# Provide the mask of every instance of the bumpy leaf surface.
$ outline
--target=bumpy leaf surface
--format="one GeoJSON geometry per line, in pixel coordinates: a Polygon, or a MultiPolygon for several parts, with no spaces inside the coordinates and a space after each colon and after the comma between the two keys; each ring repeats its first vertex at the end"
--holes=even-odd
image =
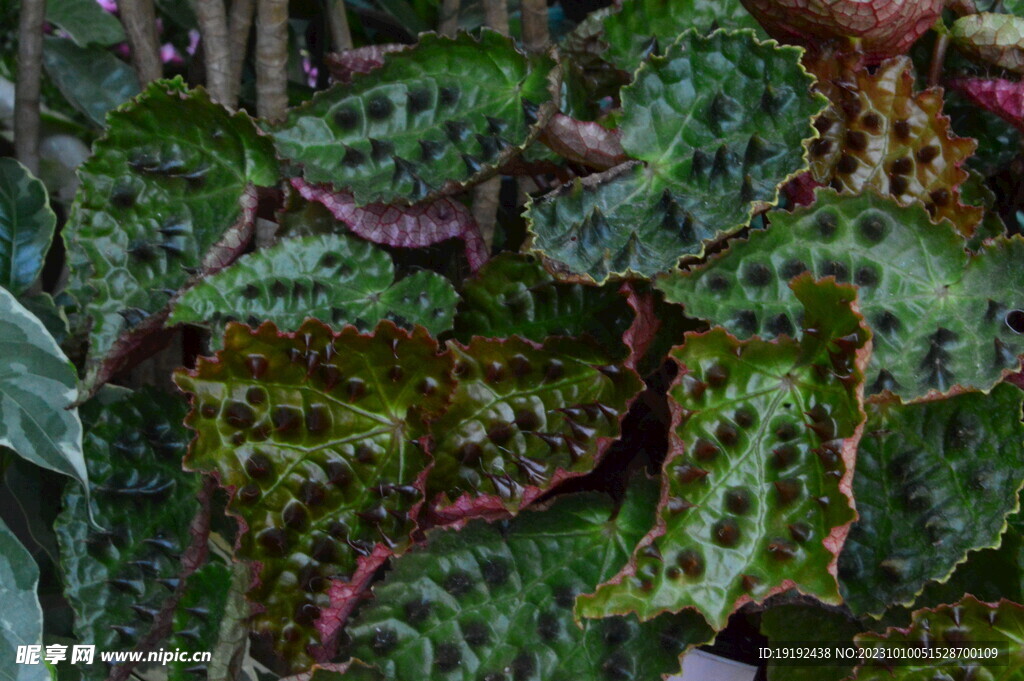
{"type": "Polygon", "coordinates": [[[641,624],[633,617],[618,617],[584,623],[581,629],[572,618],[575,598],[610,576],[651,522],[657,491],[647,483],[632,488],[620,513],[610,518],[612,507],[606,498],[589,494],[562,499],[548,511],[524,513],[503,527],[476,521],[460,532],[438,530],[430,534],[425,548],[403,555],[383,584],[375,588],[376,597],[350,629],[353,656],[381,668],[386,679],[454,679],[473,681],[481,679],[655,679],[678,670],[678,656],[687,646],[702,642],[711,634],[700,618],[690,613],[641,624]]]}
{"type": "Polygon", "coordinates": [[[738,0],[629,0],[603,18],[601,39],[602,57],[624,71],[634,72],[646,58],[653,54],[659,54],[676,40],[678,36],[690,29],[695,29],[703,35],[719,28],[735,29],[744,28],[756,29],[759,25],[738,0]]]}
{"type": "Polygon", "coordinates": [[[996,114],[1022,131],[1024,131],[1024,82],[1001,79],[968,78],[954,81],[950,84],[964,93],[974,103],[996,114]]]}
{"type": "Polygon", "coordinates": [[[711,320],[744,337],[792,334],[801,308],[785,286],[788,280],[806,270],[859,285],[859,307],[875,333],[867,387],[872,394],[888,389],[908,401],[932,392],[947,393],[957,385],[986,391],[1018,363],[1017,355],[1024,352],[1024,320],[1018,310],[1024,309],[1024,274],[1016,264],[1024,255],[1024,239],[997,237],[971,256],[964,249],[964,242],[947,222],[932,224],[921,205],[902,207],[869,191],[858,197],[844,197],[827,190],[820,192],[814,206],[790,213],[773,211],[768,231],[752,231],[747,241],[735,241],[728,250],[694,271],[666,276],[657,283],[670,301],[683,303],[689,315],[711,320]]]}
{"type": "Polygon", "coordinates": [[[92,319],[87,384],[100,381],[115,368],[98,366],[103,357],[131,346],[129,339],[160,326],[160,312],[166,309],[169,297],[189,280],[190,272],[215,270],[242,245],[237,234],[224,253],[215,247],[233,227],[249,228],[255,209],[255,186],[267,186],[276,183],[276,163],[270,141],[260,135],[245,113],[232,114],[212,103],[204,90],[188,91],[180,79],[152,83],[134,102],[109,114],[107,134],[94,145],[93,155],[79,170],[82,181],[64,233],[71,274],[69,290],[92,319]]]}
{"type": "Polygon", "coordinates": [[[423,496],[415,484],[428,459],[414,442],[425,434],[422,419],[436,416],[445,406],[453,387],[451,356],[437,354],[437,346],[421,327],[410,334],[384,321],[372,335],[362,335],[352,326],[337,334],[312,319],[294,333],[280,333],[268,322],[255,331],[235,323],[228,326],[223,349],[215,359],[201,358],[195,371],[176,373],[176,384],[193,396],[188,423],[198,434],[186,461],[188,468],[214,472],[233,496],[229,508],[243,520],[248,530],[240,539],[237,557],[262,565],[250,598],[264,609],[254,620],[254,630],[270,637],[279,653],[296,669],[307,669],[321,637],[315,623],[331,602],[328,591],[332,578],[347,581],[379,542],[396,550],[406,545],[412,524],[408,513],[423,496]]]}
{"type": "MultiPolygon", "coordinates": [[[[101,530],[89,525],[88,499],[77,485],[65,487],[62,511],[54,526],[60,548],[65,594],[75,613],[75,632],[80,641],[97,645],[100,650],[131,649],[148,633],[165,599],[175,590],[182,569],[180,556],[189,543],[189,525],[197,510],[198,477],[181,472],[181,462],[187,447],[188,433],[182,424],[186,411],[184,402],[156,392],[125,393],[119,389],[108,389],[82,407],[86,428],[84,445],[92,495],[92,512],[101,530]]],[[[109,670],[97,658],[95,664],[80,667],[87,679],[105,679],[109,670]]]]}
{"type": "Polygon", "coordinates": [[[82,449],[82,429],[77,410],[68,409],[77,397],[76,378],[74,368],[39,319],[23,306],[4,288],[0,288],[0,447],[7,447],[33,463],[72,477],[86,486],[88,477],[82,449]]]}
{"type": "Polygon", "coordinates": [[[644,384],[632,370],[608,362],[604,353],[573,340],[554,339],[539,347],[521,339],[493,340],[477,337],[466,346],[449,345],[455,357],[458,384],[449,411],[433,425],[431,454],[435,463],[428,479],[429,496],[446,493],[453,500],[464,492],[472,497],[495,497],[510,510],[520,507],[563,479],[590,471],[620,432],[620,421],[644,384]]]}
{"type": "Polygon", "coordinates": [[[435,336],[451,327],[458,297],[452,286],[444,277],[429,271],[418,272],[396,282],[393,263],[389,255],[371,244],[346,235],[323,235],[284,240],[272,247],[244,256],[230,266],[187,291],[174,305],[169,322],[212,323],[243,320],[254,326],[267,319],[283,330],[296,330],[308,316],[333,325],[354,324],[362,330],[372,329],[381,319],[389,319],[403,326],[423,325],[435,336]]]}
{"type": "Polygon", "coordinates": [[[813,46],[822,39],[855,39],[858,49],[874,60],[903,53],[936,22],[943,8],[943,0],[741,0],[747,9],[755,16],[770,34],[780,40],[813,46]]]}
{"type": "Polygon", "coordinates": [[[43,614],[37,594],[39,570],[32,556],[0,518],[0,596],[4,605],[0,618],[0,676],[3,681],[47,681],[51,678],[48,670],[42,665],[29,665],[16,663],[18,646],[40,645],[43,635],[43,614]]]}
{"type": "MultiPolygon", "coordinates": [[[[855,635],[863,631],[863,627],[839,609],[827,609],[822,606],[798,602],[780,604],[767,608],[761,615],[760,632],[773,644],[792,642],[799,645],[809,642],[820,642],[824,645],[844,643],[851,643],[855,635]]],[[[767,681],[841,681],[849,676],[855,666],[852,661],[847,664],[821,659],[813,666],[797,666],[767,663],[767,681]]]]}
{"type": "Polygon", "coordinates": [[[516,336],[539,342],[552,335],[592,338],[614,358],[624,357],[623,336],[630,325],[634,313],[617,286],[592,287],[582,284],[558,282],[534,257],[518,254],[501,254],[464,282],[455,322],[455,337],[465,344],[475,335],[492,338],[516,336]]]}
{"type": "Polygon", "coordinates": [[[392,246],[413,248],[426,246],[457,237],[465,242],[466,256],[471,269],[476,270],[487,260],[488,253],[478,226],[467,208],[455,198],[442,198],[407,206],[379,203],[361,207],[357,205],[350,192],[334,190],[327,186],[310,184],[299,178],[293,178],[291,184],[305,200],[322,204],[338,220],[343,222],[357,235],[372,242],[392,246]]]}
{"type": "Polygon", "coordinates": [[[0,285],[17,296],[26,291],[38,277],[51,242],[56,222],[56,216],[49,205],[47,192],[42,182],[36,178],[23,166],[14,159],[0,157],[0,285]]]}
{"type": "Polygon", "coordinates": [[[953,24],[950,34],[955,44],[964,52],[977,59],[989,62],[998,67],[1018,73],[1024,73],[1024,18],[1010,15],[985,12],[962,17],[953,24]]]}
{"type": "Polygon", "coordinates": [[[978,146],[975,140],[957,137],[952,133],[948,118],[942,114],[943,93],[935,89],[914,93],[913,63],[906,56],[886,61],[875,72],[827,57],[827,69],[838,69],[832,79],[821,84],[834,105],[814,123],[823,136],[811,144],[812,170],[817,181],[841,191],[860,193],[869,186],[892,196],[902,204],[921,201],[933,216],[951,220],[965,236],[970,236],[982,218],[982,208],[962,206],[959,186],[969,177],[962,165],[978,146]]]}
{"type": "Polygon", "coordinates": [[[742,604],[794,587],[828,602],[840,602],[835,575],[836,555],[855,515],[849,499],[852,464],[862,418],[860,399],[869,333],[853,309],[854,289],[827,281],[817,285],[806,275],[794,282],[794,289],[806,304],[804,332],[800,341],[790,339],[738,341],[721,328],[698,334],[687,334],[685,343],[669,354],[683,368],[680,378],[669,392],[674,412],[670,455],[664,466],[663,494],[656,524],[620,575],[581,601],[580,612],[587,617],[636,612],[643,620],[662,612],[695,607],[716,630],[723,628],[729,615],[742,604]]]}
{"type": "Polygon", "coordinates": [[[968,393],[943,400],[903,406],[894,401],[869,406],[864,435],[859,446],[854,488],[859,518],[852,528],[840,558],[839,567],[845,601],[854,612],[878,614],[892,604],[909,604],[928,580],[944,580],[968,551],[997,545],[1008,515],[1017,509],[1017,494],[1024,480],[1024,428],[1020,418],[1023,393],[1013,385],[1000,384],[990,394],[968,393]]]}
{"type": "Polygon", "coordinates": [[[757,206],[776,201],[778,184],[805,167],[802,152],[803,140],[815,136],[809,119],[821,110],[822,99],[810,93],[811,78],[799,63],[799,50],[756,41],[752,32],[717,32],[708,38],[689,31],[661,57],[654,57],[639,70],[633,84],[622,91],[622,145],[628,154],[647,163],[613,170],[610,174],[567,185],[553,195],[533,204],[529,212],[534,248],[563,263],[574,273],[602,282],[611,274],[631,272],[649,275],[672,267],[682,255],[702,253],[706,241],[744,226],[757,206]]]}
{"type": "MultiPolygon", "coordinates": [[[[176,608],[172,623],[172,633],[163,647],[168,650],[192,650],[200,648],[211,649],[218,640],[231,584],[231,569],[221,563],[208,563],[188,577],[184,593],[176,608]]],[[[175,661],[168,665],[168,681],[201,681],[208,677],[209,665],[205,662],[191,662],[175,661]]]]}
{"type": "Polygon", "coordinates": [[[950,658],[930,660],[925,664],[901,663],[888,668],[883,662],[858,666],[852,678],[858,681],[930,681],[934,679],[977,679],[981,681],[1010,681],[1021,678],[1024,671],[1024,606],[1005,600],[989,604],[968,596],[953,605],[942,605],[932,610],[924,609],[914,613],[912,625],[906,629],[890,629],[884,634],[864,634],[857,637],[857,642],[868,647],[884,646],[888,643],[913,643],[933,648],[970,647],[976,643],[996,643],[1005,646],[996,667],[979,666],[974,661],[950,658]]]}
{"type": "Polygon", "coordinates": [[[547,59],[528,60],[508,38],[486,30],[479,40],[462,33],[456,39],[425,34],[415,48],[391,54],[382,67],[364,75],[356,75],[350,85],[338,85],[292,111],[287,121],[273,131],[280,155],[301,165],[306,181],[331,184],[350,191],[359,205],[377,202],[413,203],[451,191],[494,172],[507,158],[539,132],[538,107],[550,99],[546,82],[552,66],[547,59]]]}
{"type": "Polygon", "coordinates": [[[581,121],[557,112],[547,124],[540,136],[540,140],[558,154],[568,160],[601,170],[606,170],[629,160],[621,146],[619,129],[608,128],[596,121],[581,121]]]}

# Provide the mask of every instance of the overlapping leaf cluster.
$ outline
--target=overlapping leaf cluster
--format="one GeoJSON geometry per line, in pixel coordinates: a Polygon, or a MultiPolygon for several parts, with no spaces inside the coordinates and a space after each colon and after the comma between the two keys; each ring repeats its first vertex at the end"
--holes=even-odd
{"type": "MultiPolygon", "coordinates": [[[[1024,347],[1024,240],[1011,227],[1024,207],[1013,169],[972,156],[994,143],[952,117],[940,79],[1024,131],[1024,30],[1017,2],[981,3],[946,29],[939,2],[835,0],[623,0],[586,18],[550,53],[528,53],[499,33],[423,35],[409,48],[375,45],[332,58],[338,81],[272,124],[229,111],[180,79],[159,81],[107,116],[63,231],[72,301],[35,291],[56,223],[42,185],[17,164],[0,163],[0,346],[0,443],[34,463],[71,476],[56,526],[62,583],[79,639],[106,649],[207,646],[217,651],[210,666],[172,665],[168,678],[232,678],[250,633],[253,656],[283,676],[510,681],[657,679],[679,671],[679,655],[752,616],[767,640],[1020,642],[1024,576],[1019,496],[1024,480],[1021,362],[1024,347]],[[175,333],[186,325],[187,364],[173,378],[182,395],[100,387],[175,333]],[[502,211],[496,233],[479,229],[469,203],[474,189],[497,174],[538,191],[502,211]],[[46,329],[69,335],[83,380],[84,448],[69,364],[46,329]],[[924,58],[909,47],[937,22],[934,50],[924,58]]],[[[0,565],[22,587],[13,602],[34,636],[43,618],[37,601],[24,597],[39,576],[18,558],[0,565]]],[[[887,669],[834,664],[812,670],[769,667],[770,679],[882,678],[887,669]]],[[[953,660],[947,677],[911,665],[894,668],[896,678],[959,678],[967,663],[953,660]]],[[[53,21],[85,46],[97,38],[58,11],[53,21]]],[[[93,665],[83,677],[124,679],[132,669],[93,665]]],[[[1019,650],[1004,655],[1010,679],[1024,667],[1019,650]]],[[[0,524],[0,539],[19,557],[16,535],[0,524]]]]}

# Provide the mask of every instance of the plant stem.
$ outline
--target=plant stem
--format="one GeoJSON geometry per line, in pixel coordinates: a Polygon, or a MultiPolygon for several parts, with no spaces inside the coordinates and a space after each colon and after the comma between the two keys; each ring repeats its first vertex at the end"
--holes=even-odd
{"type": "Polygon", "coordinates": [[[257,105],[258,114],[269,121],[276,122],[284,119],[287,108],[287,90],[288,4],[287,0],[258,0],[257,9],[257,41],[256,45],[257,105]]]}
{"type": "Polygon", "coordinates": [[[352,49],[353,45],[347,16],[347,12],[344,0],[327,0],[328,4],[328,20],[332,37],[332,47],[335,52],[340,52],[352,49]]]}
{"type": "Polygon", "coordinates": [[[454,37],[458,30],[460,7],[460,0],[443,0],[440,13],[439,32],[443,35],[449,37],[454,37]]]}
{"type": "Polygon", "coordinates": [[[155,13],[153,0],[121,0],[118,4],[120,18],[128,39],[132,57],[132,62],[141,86],[145,87],[149,83],[162,77],[162,64],[160,56],[160,48],[157,37],[155,13]]]}
{"type": "Polygon", "coordinates": [[[521,0],[523,42],[527,50],[531,52],[542,52],[547,49],[550,38],[549,32],[547,0],[521,0]]]}
{"type": "Polygon", "coordinates": [[[15,100],[14,140],[17,159],[34,174],[39,173],[40,90],[43,24],[46,6],[45,0],[22,0],[19,19],[17,78],[15,100]]]}
{"type": "Polygon", "coordinates": [[[929,73],[928,82],[929,86],[935,86],[940,83],[943,71],[946,55],[950,41],[948,33],[942,32],[937,34],[933,50],[929,73]]]}
{"type": "Polygon", "coordinates": [[[226,106],[232,106],[229,100],[231,91],[230,82],[231,73],[230,69],[227,14],[222,0],[200,0],[195,3],[198,23],[203,43],[203,51],[206,76],[206,86],[213,100],[226,106]]]}
{"type": "Polygon", "coordinates": [[[509,15],[506,0],[484,0],[485,20],[487,26],[504,35],[509,35],[509,15]]]}
{"type": "Polygon", "coordinates": [[[232,107],[236,107],[241,87],[242,71],[248,49],[250,33],[255,11],[255,5],[254,0],[233,0],[231,7],[229,21],[229,33],[230,47],[229,64],[230,68],[229,81],[229,102],[232,107]]]}

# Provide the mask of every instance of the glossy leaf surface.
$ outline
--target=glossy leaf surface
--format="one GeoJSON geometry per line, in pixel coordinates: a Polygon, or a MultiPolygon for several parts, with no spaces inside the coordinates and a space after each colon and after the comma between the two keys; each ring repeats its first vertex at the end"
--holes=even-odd
{"type": "Polygon", "coordinates": [[[384,318],[404,326],[422,325],[435,336],[451,327],[458,297],[452,286],[444,277],[429,271],[419,271],[396,282],[391,256],[371,244],[346,235],[322,235],[283,240],[274,246],[244,256],[230,266],[187,291],[174,305],[169,323],[212,323],[220,328],[222,321],[247,320],[255,326],[267,319],[283,330],[296,330],[308,316],[338,326],[354,324],[361,330],[371,329],[384,318]]]}
{"type": "Polygon", "coordinates": [[[644,620],[666,611],[696,608],[716,630],[723,628],[729,615],[746,602],[757,602],[792,587],[830,603],[841,602],[834,569],[838,551],[854,517],[850,496],[853,458],[863,419],[860,400],[869,333],[851,307],[855,297],[854,288],[827,281],[815,284],[806,274],[792,285],[805,305],[805,327],[800,339],[738,341],[721,328],[690,335],[669,354],[681,367],[680,377],[669,393],[674,413],[670,454],[664,465],[663,492],[657,522],[621,573],[581,601],[580,613],[587,617],[635,612],[644,620]]]}
{"type": "Polygon", "coordinates": [[[757,206],[776,202],[778,185],[805,167],[802,152],[803,139],[815,136],[809,120],[821,110],[822,99],[810,93],[811,77],[799,63],[799,50],[756,41],[752,32],[731,33],[720,31],[707,38],[689,31],[661,57],[654,57],[637,72],[634,83],[622,91],[622,146],[629,155],[646,162],[568,185],[551,196],[530,205],[529,216],[533,248],[564,264],[572,273],[601,282],[613,274],[633,272],[647,276],[672,267],[682,255],[702,253],[706,241],[745,226],[757,206]]]}
{"type": "MultiPolygon", "coordinates": [[[[132,649],[148,634],[165,600],[175,589],[182,569],[180,556],[189,543],[189,525],[197,510],[198,477],[181,471],[181,461],[187,447],[188,434],[182,423],[186,410],[184,401],[152,391],[133,393],[109,387],[82,408],[86,429],[84,447],[90,479],[92,512],[101,530],[89,525],[88,499],[77,485],[68,485],[64,492],[63,509],[55,525],[60,552],[65,594],[75,613],[75,633],[80,641],[98,646],[99,650],[132,649]]],[[[86,679],[105,679],[109,671],[97,655],[95,664],[80,667],[86,679]]]]}
{"type": "Polygon", "coordinates": [[[934,679],[938,672],[949,678],[971,678],[1006,681],[1019,678],[1024,669],[1024,649],[1019,644],[1024,638],[1024,606],[1004,600],[991,604],[982,602],[969,595],[958,603],[940,606],[932,610],[923,609],[914,613],[912,625],[906,629],[889,629],[883,634],[864,634],[857,637],[856,642],[870,646],[884,646],[888,643],[912,642],[947,649],[953,646],[969,648],[973,642],[997,643],[1004,646],[996,667],[979,666],[972,661],[944,658],[929,660],[927,664],[900,664],[889,669],[881,665],[863,665],[857,668],[852,678],[857,681],[923,681],[934,679]]]}
{"type": "Polygon", "coordinates": [[[429,497],[445,493],[452,501],[462,494],[495,497],[512,511],[562,480],[591,470],[620,431],[620,422],[643,383],[633,371],[608,362],[604,353],[576,342],[554,339],[539,348],[517,337],[499,341],[475,338],[465,346],[451,345],[458,381],[449,410],[433,425],[431,454],[435,462],[428,479],[429,497]]]}
{"type": "MultiPolygon", "coordinates": [[[[863,631],[863,627],[839,609],[799,602],[777,604],[768,608],[761,614],[760,631],[774,645],[792,642],[797,646],[807,642],[819,641],[826,645],[852,643],[853,637],[863,631]]],[[[842,681],[848,677],[854,668],[854,662],[845,663],[841,661],[820,659],[818,664],[810,666],[796,666],[783,662],[779,664],[767,663],[767,681],[842,681]]]]}
{"type": "Polygon", "coordinates": [[[138,94],[140,90],[135,72],[129,64],[119,59],[108,50],[98,47],[81,47],[65,39],[46,37],[44,41],[43,62],[47,74],[71,105],[86,115],[97,126],[104,127],[107,113],[138,94]]]}
{"type": "Polygon", "coordinates": [[[46,187],[22,165],[12,158],[0,158],[0,286],[17,295],[24,293],[37,279],[41,270],[52,239],[56,222],[56,216],[50,207],[46,187]]]}
{"type": "Polygon", "coordinates": [[[633,313],[625,297],[614,284],[600,287],[560,282],[545,270],[539,261],[531,256],[516,254],[503,254],[496,257],[463,283],[462,295],[455,321],[455,337],[465,344],[474,335],[492,338],[522,337],[539,343],[550,336],[590,337],[609,352],[610,358],[624,355],[623,336],[630,324],[633,313]]]}
{"type": "Polygon", "coordinates": [[[354,658],[377,665],[388,679],[540,679],[660,678],[679,669],[678,655],[688,646],[704,641],[711,633],[696,615],[666,616],[641,625],[634,617],[617,617],[576,625],[572,614],[576,594],[587,592],[611,574],[649,525],[656,500],[656,486],[645,483],[632,488],[622,509],[614,516],[608,499],[590,494],[561,499],[550,510],[524,513],[503,528],[477,521],[461,531],[435,531],[429,535],[427,546],[402,556],[384,582],[375,589],[375,599],[360,615],[350,631],[354,658]]]}
{"type": "Polygon", "coordinates": [[[16,663],[18,646],[40,645],[43,637],[43,615],[37,594],[39,570],[33,558],[6,524],[0,518],[0,594],[4,607],[0,615],[0,678],[4,681],[48,681],[51,675],[42,664],[30,665],[16,663]]]}
{"type": "Polygon", "coordinates": [[[228,326],[223,349],[215,358],[202,358],[193,372],[176,373],[176,383],[193,397],[188,424],[198,433],[185,464],[191,469],[212,472],[233,495],[229,508],[248,528],[241,538],[237,558],[260,564],[259,580],[248,596],[264,610],[254,618],[253,628],[268,638],[295,671],[308,667],[321,641],[316,621],[331,602],[328,590],[332,579],[349,582],[362,556],[368,556],[378,542],[397,551],[405,546],[413,526],[408,513],[423,496],[415,484],[428,459],[415,442],[425,434],[423,418],[433,418],[444,409],[452,389],[452,361],[421,328],[409,334],[384,321],[372,335],[360,335],[353,326],[336,333],[312,319],[293,333],[281,333],[269,322],[254,330],[234,323],[228,326]]]}
{"type": "Polygon", "coordinates": [[[874,333],[873,350],[868,373],[868,393],[891,391],[908,401],[932,392],[947,393],[957,385],[987,391],[1007,372],[1018,366],[1017,355],[1024,352],[1024,325],[1017,325],[1018,309],[1024,309],[1024,275],[1016,264],[1024,254],[1024,241],[1018,238],[992,240],[973,256],[964,251],[964,242],[948,223],[933,224],[921,205],[902,207],[871,192],[855,197],[845,197],[823,190],[812,207],[770,214],[771,228],[752,232],[747,241],[735,241],[728,250],[690,272],[666,276],[658,284],[670,301],[683,303],[689,315],[711,320],[744,337],[792,334],[801,308],[785,286],[789,279],[808,269],[818,276],[830,276],[859,286],[859,306],[874,333]]]}
{"type": "Polygon", "coordinates": [[[878,614],[892,604],[910,604],[928,580],[945,580],[968,551],[996,546],[1006,525],[1006,516],[1017,510],[1017,494],[1024,481],[1024,429],[1020,417],[1024,393],[1013,385],[999,384],[990,394],[968,393],[941,400],[906,406],[891,402],[868,406],[868,418],[858,451],[854,490],[859,516],[841,553],[839,566],[845,601],[854,612],[878,614]]]}
{"type": "Polygon", "coordinates": [[[153,82],[134,102],[110,114],[107,134],[94,145],[93,156],[80,168],[82,182],[64,233],[71,273],[69,291],[92,318],[87,383],[112,371],[100,362],[109,355],[126,352],[133,339],[157,326],[171,296],[188,281],[192,272],[217,270],[235,255],[253,221],[256,187],[276,184],[276,163],[270,141],[260,135],[245,113],[232,114],[212,103],[204,90],[187,90],[181,80],[153,82]],[[216,248],[228,236],[232,242],[216,248]]]}
{"type": "Polygon", "coordinates": [[[301,165],[307,182],[331,184],[351,192],[359,206],[377,202],[413,203],[445,193],[492,173],[515,150],[525,145],[538,131],[538,106],[550,100],[546,83],[552,65],[546,59],[528,60],[509,39],[487,30],[478,41],[464,33],[453,39],[426,34],[414,48],[389,55],[382,68],[355,77],[350,85],[338,85],[291,111],[287,121],[273,131],[278,151],[284,157],[301,165]]]}
{"type": "Polygon", "coordinates": [[[38,318],[18,302],[6,289],[0,288],[0,446],[9,448],[32,463],[69,476],[86,486],[88,477],[82,450],[82,429],[77,410],[69,408],[78,395],[74,368],[38,318]]]}

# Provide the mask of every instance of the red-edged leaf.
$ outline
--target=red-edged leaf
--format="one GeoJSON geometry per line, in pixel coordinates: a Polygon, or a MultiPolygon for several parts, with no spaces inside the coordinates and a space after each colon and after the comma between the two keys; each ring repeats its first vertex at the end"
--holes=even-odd
{"type": "Polygon", "coordinates": [[[781,41],[817,47],[823,39],[855,40],[869,61],[876,62],[887,57],[903,54],[936,22],[945,4],[944,0],[742,0],[743,4],[758,20],[770,35],[781,41]]]}
{"type": "Polygon", "coordinates": [[[325,185],[311,184],[300,178],[293,178],[290,183],[304,199],[320,203],[326,207],[335,218],[343,222],[357,235],[372,242],[390,246],[412,248],[423,247],[452,238],[462,239],[465,243],[467,259],[472,270],[478,269],[488,258],[486,247],[477,225],[468,209],[457,200],[448,197],[409,206],[381,204],[358,206],[350,192],[335,190],[325,185]]]}

